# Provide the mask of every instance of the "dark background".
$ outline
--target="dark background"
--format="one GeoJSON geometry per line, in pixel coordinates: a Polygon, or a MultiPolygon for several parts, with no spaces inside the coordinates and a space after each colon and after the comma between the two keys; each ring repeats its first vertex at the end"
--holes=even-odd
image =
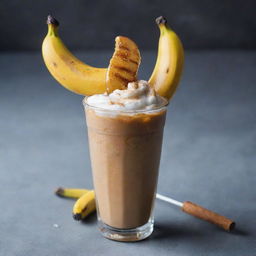
{"type": "Polygon", "coordinates": [[[166,17],[170,25],[180,36],[186,49],[238,48],[251,49],[256,47],[256,20],[255,15],[256,1],[250,0],[219,0],[215,1],[189,0],[165,0],[161,1],[149,0],[113,0],[109,1],[73,0],[60,1],[46,0],[0,0],[0,51],[39,50],[47,29],[45,23],[46,17],[49,13],[57,18],[61,24],[60,30],[61,36],[69,48],[78,50],[103,49],[112,49],[114,44],[114,37],[118,35],[125,35],[135,40],[141,49],[156,49],[158,37],[158,30],[154,22],[155,18],[161,15],[166,17]]]}

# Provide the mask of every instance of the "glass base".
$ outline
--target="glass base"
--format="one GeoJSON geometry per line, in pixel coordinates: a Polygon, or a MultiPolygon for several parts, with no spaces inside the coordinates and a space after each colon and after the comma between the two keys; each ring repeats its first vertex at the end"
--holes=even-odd
{"type": "Polygon", "coordinates": [[[144,225],[136,228],[128,229],[120,229],[112,227],[104,223],[100,220],[98,220],[98,227],[101,233],[104,237],[109,239],[118,241],[127,242],[139,241],[145,239],[151,235],[153,231],[153,226],[154,224],[152,219],[151,219],[144,225]]]}

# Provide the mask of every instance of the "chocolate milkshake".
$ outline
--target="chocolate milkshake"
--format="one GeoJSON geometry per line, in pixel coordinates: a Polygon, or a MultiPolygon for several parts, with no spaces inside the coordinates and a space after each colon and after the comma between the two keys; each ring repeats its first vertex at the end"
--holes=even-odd
{"type": "Polygon", "coordinates": [[[141,81],[129,84],[127,90],[116,90],[109,95],[96,95],[86,98],[84,101],[88,130],[90,153],[96,197],[99,226],[104,236],[111,239],[125,241],[131,241],[144,239],[152,233],[153,229],[153,223],[152,212],[157,184],[159,166],[161,151],[163,131],[165,119],[167,101],[156,94],[145,81],[141,81]]]}

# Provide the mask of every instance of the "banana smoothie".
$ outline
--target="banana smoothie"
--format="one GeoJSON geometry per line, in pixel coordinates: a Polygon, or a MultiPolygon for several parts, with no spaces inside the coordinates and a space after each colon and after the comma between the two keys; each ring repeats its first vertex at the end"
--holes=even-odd
{"type": "MultiPolygon", "coordinates": [[[[42,53],[45,64],[52,76],[65,88],[77,94],[86,96],[83,102],[85,110],[88,130],[91,163],[96,197],[98,225],[102,235],[107,238],[120,241],[136,241],[144,239],[153,232],[153,217],[152,213],[158,177],[158,173],[166,111],[168,103],[174,94],[179,83],[183,68],[184,52],[182,44],[177,34],[169,27],[165,18],[161,16],[155,20],[160,32],[158,46],[157,59],[152,73],[147,81],[138,81],[138,72],[141,61],[140,49],[135,42],[128,37],[119,35],[115,37],[115,49],[107,67],[99,68],[84,63],[72,54],[65,45],[59,34],[60,23],[50,14],[47,18],[48,32],[42,43],[42,53]]],[[[76,221],[84,218],[95,209],[94,195],[84,195],[75,203],[79,205],[75,211],[76,221]],[[88,204],[92,202],[93,208],[88,204]]]]}
{"type": "Polygon", "coordinates": [[[165,119],[167,101],[163,98],[157,95],[153,89],[149,87],[146,81],[130,82],[126,90],[116,90],[110,94],[93,95],[84,100],[88,130],[90,153],[97,204],[98,216],[102,229],[111,227],[114,230],[130,230],[145,226],[149,234],[153,231],[152,216],[152,210],[154,202],[158,176],[158,170],[160,159],[162,142],[162,138],[165,119]]]}

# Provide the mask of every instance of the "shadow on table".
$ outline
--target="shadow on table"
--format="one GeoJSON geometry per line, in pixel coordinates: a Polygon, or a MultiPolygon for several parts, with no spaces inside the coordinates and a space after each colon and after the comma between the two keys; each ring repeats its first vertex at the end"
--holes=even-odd
{"type": "Polygon", "coordinates": [[[195,229],[188,226],[180,225],[179,225],[175,223],[169,223],[165,224],[155,224],[154,227],[154,231],[151,236],[152,239],[167,239],[171,238],[173,239],[189,237],[199,237],[204,236],[204,232],[201,230],[195,230],[195,229]]]}
{"type": "MultiPolygon", "coordinates": [[[[192,227],[188,225],[184,225],[184,223],[180,224],[176,223],[168,223],[166,224],[156,223],[154,227],[154,231],[151,236],[150,238],[153,239],[171,239],[176,240],[180,238],[183,239],[189,238],[193,238],[195,240],[199,240],[199,241],[211,236],[212,238],[212,232],[209,233],[209,230],[204,230],[206,229],[200,228],[200,229],[194,226],[192,227]]],[[[230,232],[225,231],[217,227],[212,226],[211,228],[217,228],[214,232],[216,235],[216,231],[222,233],[226,233],[227,235],[244,236],[250,236],[249,232],[246,231],[239,228],[239,227],[230,232]]]]}
{"type": "Polygon", "coordinates": [[[239,227],[237,228],[236,228],[232,231],[230,233],[231,235],[242,236],[248,236],[251,234],[245,230],[239,228],[239,227]]]}
{"type": "Polygon", "coordinates": [[[91,214],[85,218],[85,219],[81,221],[82,224],[87,225],[96,225],[97,223],[97,217],[96,213],[93,213],[91,214]]]}

